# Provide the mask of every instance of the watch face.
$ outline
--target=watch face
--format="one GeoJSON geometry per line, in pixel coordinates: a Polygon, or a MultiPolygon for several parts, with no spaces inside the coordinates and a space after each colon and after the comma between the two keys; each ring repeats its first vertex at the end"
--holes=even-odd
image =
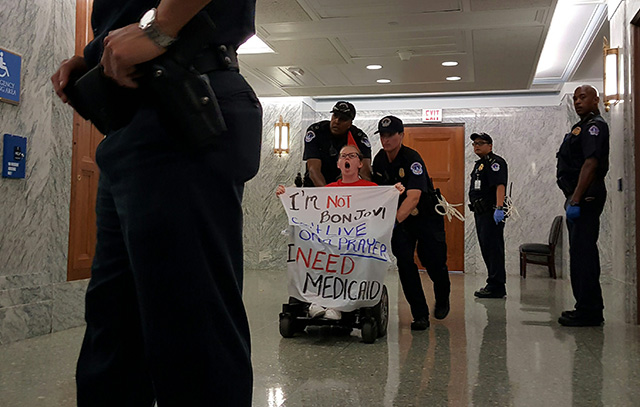
{"type": "Polygon", "coordinates": [[[152,8],[145,13],[140,20],[139,25],[140,28],[144,30],[145,29],[149,27],[155,20],[156,16],[156,9],[152,8]]]}

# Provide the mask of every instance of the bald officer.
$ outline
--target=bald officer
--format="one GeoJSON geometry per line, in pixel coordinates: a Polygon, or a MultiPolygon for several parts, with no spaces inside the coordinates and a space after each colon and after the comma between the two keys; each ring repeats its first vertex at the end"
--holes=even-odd
{"type": "Polygon", "coordinates": [[[603,210],[607,194],[604,179],[609,167],[609,129],[598,109],[599,98],[597,90],[588,84],[576,88],[573,96],[574,108],[580,119],[565,136],[557,156],[557,182],[566,199],[565,205],[570,248],[570,276],[573,293],[576,300],[575,309],[563,312],[558,321],[563,326],[600,326],[603,321],[603,300],[599,278],[601,272],[597,242],[599,234],[599,218],[603,210]]]}

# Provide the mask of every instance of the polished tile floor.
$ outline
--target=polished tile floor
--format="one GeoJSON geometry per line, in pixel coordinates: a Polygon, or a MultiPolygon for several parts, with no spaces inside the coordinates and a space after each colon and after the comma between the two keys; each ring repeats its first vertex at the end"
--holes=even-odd
{"type": "MultiPolygon", "coordinates": [[[[427,331],[413,332],[409,329],[410,315],[394,273],[390,272],[386,281],[390,295],[390,317],[388,335],[372,344],[363,344],[357,329],[349,335],[325,328],[316,328],[290,339],[281,338],[278,332],[278,313],[287,296],[285,274],[273,271],[248,271],[246,278],[245,291],[253,338],[253,358],[255,374],[254,406],[266,407],[329,406],[545,406],[640,406],[640,328],[620,322],[606,310],[604,328],[563,328],[556,323],[558,314],[573,304],[568,280],[554,281],[531,272],[526,280],[509,276],[507,300],[475,299],[472,292],[483,285],[484,276],[452,274],[452,311],[444,321],[434,321],[427,331]]],[[[83,330],[78,328],[0,347],[0,407],[70,407],[75,405],[74,366],[83,330]]],[[[431,283],[425,274],[423,282],[432,305],[431,283]]],[[[605,300],[610,296],[605,285],[605,300]]]]}

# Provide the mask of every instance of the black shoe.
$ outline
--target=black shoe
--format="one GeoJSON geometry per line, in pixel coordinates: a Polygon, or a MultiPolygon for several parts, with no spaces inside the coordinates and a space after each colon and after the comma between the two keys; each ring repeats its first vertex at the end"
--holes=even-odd
{"type": "Polygon", "coordinates": [[[506,296],[506,292],[504,290],[500,291],[491,290],[486,287],[484,287],[475,292],[474,295],[479,298],[503,298],[506,296]]]}
{"type": "Polygon", "coordinates": [[[569,318],[574,317],[577,312],[577,310],[573,309],[575,310],[567,310],[562,312],[561,315],[563,317],[569,318]]]}
{"type": "Polygon", "coordinates": [[[559,317],[558,321],[561,325],[571,327],[582,327],[597,326],[601,326],[604,321],[603,317],[592,317],[582,316],[575,313],[570,316],[563,316],[559,317]]]}
{"type": "Polygon", "coordinates": [[[411,323],[411,330],[421,331],[422,330],[426,330],[430,325],[430,323],[428,317],[422,317],[415,320],[411,323]]]}
{"type": "Polygon", "coordinates": [[[448,299],[447,299],[445,303],[440,302],[436,302],[434,313],[435,318],[439,320],[446,318],[450,311],[450,303],[448,299]]]}

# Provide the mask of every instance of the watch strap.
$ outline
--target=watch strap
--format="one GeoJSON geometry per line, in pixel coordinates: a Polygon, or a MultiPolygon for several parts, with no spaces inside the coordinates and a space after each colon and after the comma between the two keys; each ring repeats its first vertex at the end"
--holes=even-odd
{"type": "Polygon", "coordinates": [[[150,39],[158,46],[164,48],[168,47],[178,39],[165,34],[161,31],[158,28],[155,24],[152,24],[142,30],[148,37],[150,39]]]}

